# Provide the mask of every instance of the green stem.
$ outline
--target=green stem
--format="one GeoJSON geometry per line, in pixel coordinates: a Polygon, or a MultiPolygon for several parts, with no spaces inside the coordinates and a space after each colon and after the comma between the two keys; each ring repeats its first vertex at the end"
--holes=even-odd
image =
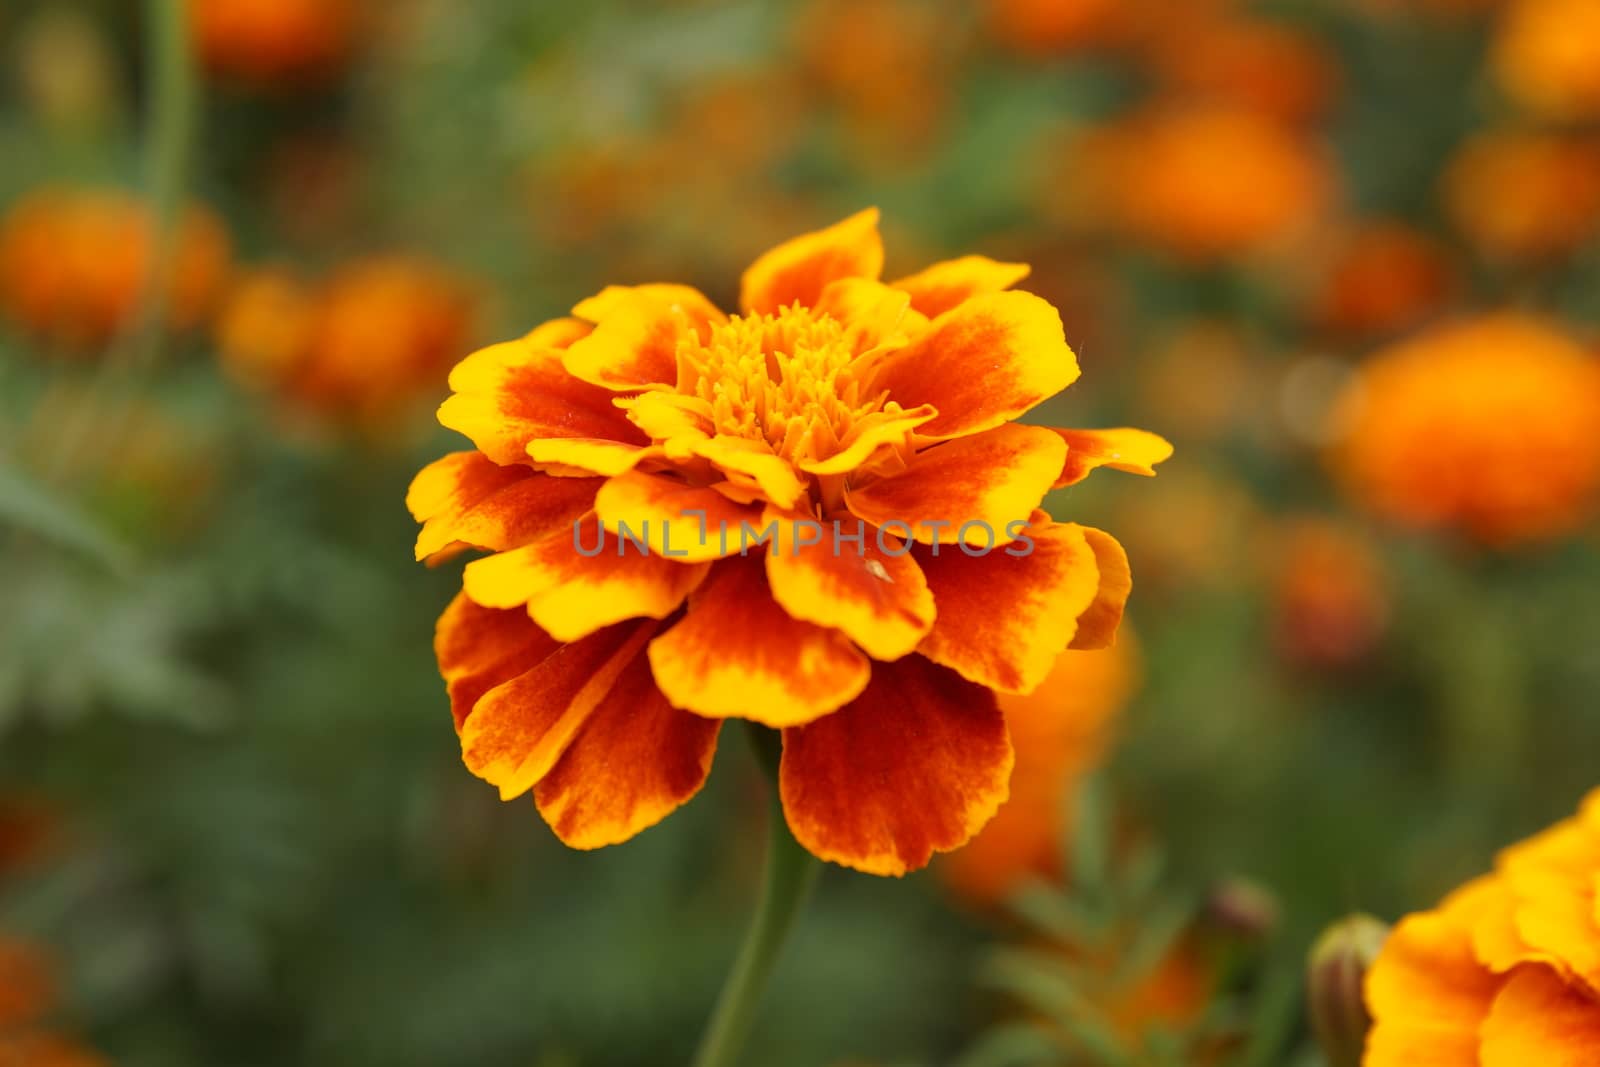
{"type": "Polygon", "coordinates": [[[769,810],[767,850],[760,903],[734,965],[726,981],[692,1063],[692,1067],[735,1067],[739,1052],[753,1027],[760,1000],[774,967],[814,883],[820,864],[794,840],[787,825],[775,781],[772,742],[777,738],[775,732],[755,726],[751,737],[774,784],[769,810]]]}

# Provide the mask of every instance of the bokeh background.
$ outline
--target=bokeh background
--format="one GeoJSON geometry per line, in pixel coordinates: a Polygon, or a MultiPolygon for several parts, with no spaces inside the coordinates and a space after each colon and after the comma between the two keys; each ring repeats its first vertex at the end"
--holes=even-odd
{"type": "Polygon", "coordinates": [[[1485,867],[1497,846],[1564,815],[1595,780],[1600,741],[1600,541],[1589,511],[1600,479],[1600,9],[1587,0],[678,0],[191,0],[197,110],[166,286],[150,282],[158,239],[147,189],[163,172],[149,6],[122,0],[6,0],[0,7],[0,1026],[0,1064],[154,1067],[574,1067],[684,1063],[753,905],[762,841],[762,776],[732,733],[705,794],[631,844],[586,855],[561,848],[527,801],[506,805],[461,766],[430,636],[459,576],[415,564],[403,493],[415,469],[456,444],[431,420],[450,365],[478,345],[519,334],[612,282],[687,281],[731,307],[741,267],[772,244],[874,204],[883,209],[891,278],[968,251],[1034,265],[1027,287],[1058,305],[1085,374],[1038,422],[1153,428],[1178,447],[1154,481],[1105,471],[1050,500],[1054,514],[1113,530],[1130,549],[1137,583],[1126,636],[1115,652],[1070,654],[1041,695],[1012,707],[1021,759],[1010,805],[974,846],[900,882],[829,869],[771,989],[750,1064],[1318,1064],[1300,1004],[1299,964],[1319,928],[1354,908],[1393,918],[1485,867]]]}

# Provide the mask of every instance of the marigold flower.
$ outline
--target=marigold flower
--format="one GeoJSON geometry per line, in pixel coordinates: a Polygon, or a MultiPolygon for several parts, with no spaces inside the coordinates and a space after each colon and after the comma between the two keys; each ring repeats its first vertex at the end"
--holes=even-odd
{"type": "Polygon", "coordinates": [[[198,51],[208,70],[255,85],[292,86],[322,80],[344,64],[354,42],[360,13],[357,0],[188,0],[198,51]]]}
{"type": "Polygon", "coordinates": [[[1332,462],[1354,496],[1382,515],[1416,526],[1454,525],[1487,544],[1499,546],[1558,536],[1580,523],[1600,486],[1600,360],[1550,322],[1510,312],[1436,328],[1373,356],[1352,381],[1333,415],[1344,436],[1331,455],[1332,462]]]}
{"type": "Polygon", "coordinates": [[[236,288],[217,324],[218,345],[225,368],[245,384],[276,392],[292,404],[364,427],[379,427],[404,415],[430,388],[438,375],[471,339],[475,300],[469,284],[444,269],[422,259],[390,254],[348,262],[320,287],[312,288],[285,271],[269,268],[250,274],[236,288]]]}
{"type": "Polygon", "coordinates": [[[1584,245],[1600,225],[1600,146],[1589,140],[1560,134],[1501,131],[1483,134],[1468,141],[1446,171],[1443,187],[1444,202],[1453,223],[1482,254],[1491,259],[1510,261],[1538,260],[1569,253],[1584,245]]]}
{"type": "MultiPolygon", "coordinates": [[[[129,325],[141,296],[151,253],[151,227],[147,209],[137,197],[120,191],[48,186],[37,189],[15,202],[0,222],[0,305],[16,323],[69,351],[94,350],[129,325]]],[[[230,241],[218,217],[198,206],[187,213],[180,224],[167,304],[167,321],[176,328],[192,328],[207,314],[225,279],[230,259],[230,241]]]]}
{"type": "Polygon", "coordinates": [[[1493,49],[1493,65],[1499,81],[1513,99],[1540,117],[1556,120],[1579,120],[1600,117],[1600,6],[1589,0],[1511,0],[1501,18],[1493,49]]]}
{"type": "Polygon", "coordinates": [[[1111,739],[1114,723],[1137,685],[1138,666],[1126,633],[1115,646],[1097,651],[1064,651],[1044,683],[1030,695],[1002,694],[999,701],[1017,754],[1010,787],[1010,798],[997,815],[970,844],[944,861],[941,875],[960,895],[979,906],[998,903],[1032,877],[1059,877],[1068,828],[1075,822],[1072,801],[1078,781],[1101,762],[1111,739]]]}
{"type": "Polygon", "coordinates": [[[1157,73],[1171,92],[1186,99],[1203,98],[1237,106],[1292,124],[1315,118],[1331,104],[1339,83],[1339,70],[1318,39],[1287,26],[1263,21],[1223,18],[1199,26],[1197,33],[1161,38],[1154,59],[1157,73]]]}
{"type": "Polygon", "coordinates": [[[1347,667],[1362,660],[1378,644],[1387,623],[1389,608],[1384,572],[1372,549],[1352,531],[1326,520],[1303,519],[1287,523],[1279,533],[1272,557],[1271,596],[1276,642],[1285,659],[1299,666],[1329,669],[1347,667]]]}
{"type": "Polygon", "coordinates": [[[1028,55],[1045,56],[1100,46],[1118,38],[1125,29],[1124,0],[986,0],[984,7],[985,22],[995,39],[1009,48],[1028,55]]]}
{"type": "Polygon", "coordinates": [[[1162,106],[1115,129],[1114,137],[1100,145],[1108,153],[1100,164],[1109,170],[1090,185],[1110,195],[1109,209],[1116,222],[1143,241],[1189,260],[1207,261],[1249,255],[1282,240],[1311,222],[1327,200],[1331,185],[1330,170],[1313,143],[1286,126],[1250,110],[1223,105],[1162,106]]]}
{"type": "Polygon", "coordinates": [[[1596,886],[1600,884],[1600,790],[1587,797],[1577,815],[1500,854],[1493,872],[1462,886],[1433,910],[1408,916],[1395,927],[1369,973],[1365,987],[1367,1004],[1375,1020],[1366,1048],[1364,1067],[1409,1067],[1422,1063],[1451,1067],[1525,1067],[1532,1064],[1586,1064],[1600,1045],[1600,915],[1596,908],[1596,886]]]}
{"type": "Polygon", "coordinates": [[[661,819],[697,792],[708,772],[722,719],[742,718],[783,731],[779,790],[792,834],[816,856],[878,874],[901,874],[966,841],[1004,800],[1014,755],[996,693],[1037,689],[1064,648],[1101,648],[1112,641],[1130,585],[1126,557],[1111,536],[1038,511],[1043,495],[1104,465],[1148,474],[1171,448],[1144,432],[1052,430],[1011,421],[1071,383],[1079,373],[1056,310],[1033,294],[1010,290],[1028,268],[969,255],[886,285],[875,210],[771,249],[743,274],[739,315],[728,316],[686,285],[612,286],[522,339],[479,351],[455,367],[439,420],[477,446],[433,462],[413,481],[407,503],[422,527],[416,556],[435,561],[469,546],[495,553],[466,565],[463,591],[439,619],[436,646],[468,767],[511,799],[529,790],[558,837],[577,848],[616,844],[661,819]],[[741,530],[776,532],[770,551],[740,552],[741,530]],[[811,540],[795,525],[808,520],[823,531],[811,540]],[[994,530],[995,552],[967,554],[987,541],[994,530]]]}
{"type": "Polygon", "coordinates": [[[1386,334],[1414,325],[1446,303],[1456,283],[1448,252],[1434,239],[1401,223],[1375,222],[1358,227],[1342,237],[1312,299],[1311,315],[1322,328],[1342,334],[1386,334]]]}
{"type": "Polygon", "coordinates": [[[53,1008],[56,1000],[57,989],[52,969],[45,953],[34,945],[0,936],[0,1032],[31,1023],[53,1008]]]}

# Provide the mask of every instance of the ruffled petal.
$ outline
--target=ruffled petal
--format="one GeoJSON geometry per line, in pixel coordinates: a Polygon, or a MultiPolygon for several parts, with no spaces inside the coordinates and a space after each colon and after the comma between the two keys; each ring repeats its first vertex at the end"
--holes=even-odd
{"type": "Polygon", "coordinates": [[[807,483],[802,481],[788,461],[773,453],[764,442],[724,436],[689,442],[688,447],[692,454],[709,461],[732,481],[758,488],[767,499],[779,508],[788,510],[798,506],[807,493],[807,483]]]}
{"type": "Polygon", "coordinates": [[[886,534],[880,547],[878,532],[858,521],[854,530],[843,524],[825,530],[819,542],[803,546],[792,544],[766,557],[766,570],[773,597],[791,617],[840,630],[876,660],[895,660],[913,651],[934,624],[935,602],[920,568],[899,540],[886,534]]]}
{"type": "Polygon", "coordinates": [[[533,344],[526,338],[486,348],[467,357],[452,370],[448,383],[455,393],[442,404],[437,415],[441,424],[465,435],[496,464],[528,464],[528,444],[535,439],[560,437],[595,438],[640,445],[649,441],[612,403],[612,394],[568,375],[559,349],[533,344]]]}
{"type": "Polygon", "coordinates": [[[1054,487],[1061,488],[1080,482],[1095,469],[1103,466],[1120,471],[1147,476],[1156,476],[1155,466],[1171,457],[1174,448],[1164,438],[1144,430],[1125,428],[1101,430],[1087,430],[1052,428],[1069,445],[1066,461],[1054,487]]]}
{"type": "Polygon", "coordinates": [[[831,713],[857,696],[867,684],[871,669],[868,660],[839,632],[793,618],[776,603],[768,589],[761,559],[752,556],[723,560],[691,601],[686,617],[650,644],[650,659],[658,685],[674,705],[713,718],[741,717],[777,727],[806,723],[831,713]]]}
{"type": "Polygon", "coordinates": [[[645,540],[651,552],[662,557],[694,562],[718,559],[738,552],[740,523],[755,524],[762,514],[758,507],[741,506],[710,487],[692,486],[672,477],[636,472],[616,476],[605,483],[595,501],[595,510],[608,531],[619,536],[633,536],[645,540]]]}
{"type": "Polygon", "coordinates": [[[661,454],[653,447],[592,438],[551,438],[532,441],[528,446],[528,456],[544,472],[564,477],[608,477],[632,470],[645,461],[661,454]]]}
{"type": "Polygon", "coordinates": [[[678,608],[705,576],[707,566],[665,559],[604,533],[597,519],[592,515],[524,547],[473,561],[464,569],[464,589],[473,600],[488,607],[508,608],[526,604],[531,618],[561,641],[576,641],[602,628],[627,619],[644,617],[662,619],[678,608]]]}
{"type": "Polygon", "coordinates": [[[452,452],[422,469],[412,482],[405,501],[413,517],[424,524],[416,542],[416,559],[428,559],[456,545],[500,551],[521,545],[566,525],[588,512],[602,483],[598,478],[553,478],[520,465],[499,466],[479,452],[452,452]]]}
{"type": "Polygon", "coordinates": [[[531,788],[549,772],[595,707],[606,697],[624,668],[656,630],[656,622],[609,627],[579,641],[564,645],[526,671],[488,691],[478,700],[460,730],[464,760],[470,771],[500,788],[502,799],[510,800],[531,788]]]}
{"type": "MultiPolygon", "coordinates": [[[[1030,692],[1042,683],[1063,651],[1072,643],[1080,617],[1093,602],[1100,583],[1094,553],[1081,526],[1042,521],[1026,528],[1032,550],[1020,556],[1004,550],[975,558],[956,548],[944,545],[935,558],[932,548],[919,547],[915,553],[937,605],[937,618],[919,650],[926,657],[953,669],[975,683],[1006,692],[1030,692]]],[[[1021,541],[1010,551],[1022,551],[1029,543],[1021,541]]]]}
{"type": "Polygon", "coordinates": [[[1060,315],[1050,303],[1032,294],[1015,291],[974,296],[938,317],[910,344],[882,362],[873,388],[889,390],[890,398],[909,408],[931,403],[940,416],[920,431],[927,437],[941,439],[976,433],[1005,424],[1070,385],[1080,374],[1075,355],[1066,342],[1060,315]]]}
{"type": "Polygon", "coordinates": [[[1049,489],[1065,454],[1065,446],[1053,432],[1039,427],[1009,424],[918,452],[903,472],[846,492],[846,505],[853,514],[881,527],[891,523],[893,533],[910,529],[913,540],[923,543],[967,544],[979,548],[1009,544],[1016,535],[1011,531],[1026,523],[1049,489]]]}
{"type": "Polygon", "coordinates": [[[437,621],[434,645],[438,664],[446,685],[458,733],[480,697],[490,690],[532,669],[559,649],[562,645],[534,623],[523,609],[487,609],[474,603],[464,593],[458,593],[437,621]]]}
{"type": "Polygon", "coordinates": [[[1093,650],[1107,648],[1114,644],[1132,588],[1131,568],[1125,551],[1119,542],[1109,534],[1091,527],[1079,527],[1094,554],[1099,581],[1094,600],[1078,619],[1076,631],[1068,648],[1079,650],[1093,650]]]}
{"type": "Polygon", "coordinates": [[[917,273],[892,283],[893,288],[909,293],[912,307],[929,318],[937,317],[973,297],[1008,289],[1028,276],[1031,270],[1028,264],[999,262],[980,255],[969,255],[934,264],[917,273]]]}
{"type": "Polygon", "coordinates": [[[820,459],[802,461],[798,466],[806,472],[819,475],[847,474],[867,467],[876,455],[907,447],[916,431],[938,415],[930,405],[906,411],[877,413],[866,418],[854,429],[841,450],[820,459]]]}
{"type": "Polygon", "coordinates": [[[1552,969],[1536,966],[1520,968],[1507,979],[1482,1026],[1480,1067],[1593,1067],[1600,1052],[1600,1003],[1562,981],[1552,969]]]}
{"type": "Polygon", "coordinates": [[[905,343],[904,332],[910,300],[907,294],[869,278],[851,277],[832,281],[822,290],[813,310],[827,315],[844,325],[846,346],[853,355],[860,355],[886,344],[905,343]]]}
{"type": "Polygon", "coordinates": [[[721,723],[673,708],[655,684],[646,654],[641,648],[625,666],[608,693],[592,711],[560,759],[535,788],[535,798],[542,815],[562,841],[572,848],[591,849],[622,842],[669,815],[701,789],[710,771],[721,723]]]}
{"type": "Polygon", "coordinates": [[[992,816],[1006,798],[1014,754],[994,694],[917,655],[894,662],[874,664],[871,683],[861,696],[835,714],[784,732],[779,789],[789,825],[799,843],[821,858],[873,874],[897,876],[926,865],[933,853],[964,845],[992,816]]]}
{"type": "Polygon", "coordinates": [[[741,308],[748,313],[771,313],[794,303],[813,308],[828,284],[842,278],[864,278],[876,281],[881,275],[885,252],[878,228],[879,211],[871,207],[825,229],[798,236],[764,253],[745,272],[741,280],[741,308]]]}
{"type": "Polygon", "coordinates": [[[624,391],[660,386],[669,387],[677,380],[677,347],[684,338],[704,339],[711,324],[725,321],[726,316],[695,288],[678,285],[654,284],[631,287],[612,286],[575,306],[574,315],[597,323],[593,332],[567,349],[564,360],[567,371],[578,379],[604,389],[624,391]]]}

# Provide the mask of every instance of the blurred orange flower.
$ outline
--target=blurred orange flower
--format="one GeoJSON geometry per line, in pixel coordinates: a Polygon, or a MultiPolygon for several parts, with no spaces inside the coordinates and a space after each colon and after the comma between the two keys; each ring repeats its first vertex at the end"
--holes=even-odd
{"type": "Polygon", "coordinates": [[[1106,45],[1117,39],[1126,28],[1125,12],[1126,0],[985,0],[983,7],[986,25],[994,38],[1008,48],[1027,55],[1044,56],[1106,45]]]}
{"type": "Polygon", "coordinates": [[[471,340],[476,299],[471,284],[442,267],[419,258],[389,254],[348,261],[320,286],[312,288],[285,271],[269,268],[252,273],[237,286],[217,324],[218,347],[226,369],[244,384],[273,392],[294,405],[365,428],[378,429],[401,418],[434,389],[445,368],[471,340]]]}
{"type": "Polygon", "coordinates": [[[1600,360],[1552,322],[1510,312],[1436,328],[1373,356],[1354,378],[1334,416],[1343,438],[1330,457],[1352,495],[1379,513],[1416,526],[1455,525],[1485,543],[1502,546],[1564,534],[1582,521],[1600,484],[1600,360]]]}
{"type": "Polygon", "coordinates": [[[321,81],[345,63],[358,31],[359,0],[188,0],[196,44],[205,66],[214,72],[255,85],[288,87],[321,81]]]}
{"type": "Polygon", "coordinates": [[[1087,165],[1106,168],[1093,188],[1111,199],[1107,206],[1117,223],[1145,242],[1183,258],[1204,261],[1243,256],[1278,243],[1311,223],[1330,197],[1333,174],[1315,144],[1285,126],[1250,110],[1220,105],[1183,106],[1167,104],[1137,116],[1109,131],[1110,138],[1099,145],[1107,154],[1087,165]]]}
{"type": "Polygon", "coordinates": [[[1482,134],[1467,142],[1444,175],[1444,203],[1455,226],[1488,258],[1503,260],[1535,260],[1571,252],[1588,242],[1600,224],[1600,146],[1590,140],[1562,134],[1501,131],[1482,134]]]}
{"type": "Polygon", "coordinates": [[[1515,101],[1539,117],[1557,120],[1600,119],[1600,6],[1590,0],[1510,0],[1501,18],[1493,48],[1493,66],[1501,85],[1515,101]]]}
{"type": "Polygon", "coordinates": [[[1314,119],[1329,107],[1338,89],[1341,74],[1333,58],[1317,38],[1282,24],[1234,18],[1224,18],[1202,23],[1194,33],[1159,37],[1153,60],[1158,77],[1173,96],[1187,100],[1205,99],[1250,110],[1268,117],[1292,123],[1314,119]]]}
{"type": "MultiPolygon", "coordinates": [[[[16,323],[70,352],[94,351],[132,323],[149,268],[151,228],[147,209],[137,197],[121,191],[48,186],[34,190],[12,204],[0,222],[0,305],[16,323]]],[[[219,218],[198,206],[188,211],[180,225],[167,307],[168,322],[179,329],[195,326],[207,314],[222,286],[230,263],[230,242],[219,218]]]]}
{"type": "Polygon", "coordinates": [[[45,953],[34,945],[0,936],[0,1034],[38,1019],[54,1007],[57,991],[52,969],[45,953]]]}
{"type": "Polygon", "coordinates": [[[1274,634],[1280,651],[1292,664],[1313,668],[1338,669],[1357,663],[1374,649],[1387,623],[1389,604],[1383,567],[1367,542],[1350,529],[1327,520],[1309,518],[1288,521],[1278,530],[1271,554],[1271,598],[1274,634]]]}
{"type": "Polygon", "coordinates": [[[415,554],[433,561],[470,546],[495,553],[466,565],[463,591],[439,619],[436,644],[468,767],[510,799],[529,791],[561,840],[584,849],[620,842],[660,820],[698,791],[708,773],[722,719],[743,718],[783,732],[779,791],[793,835],[817,856],[876,874],[900,874],[966,842],[1004,800],[1014,754],[995,692],[1029,692],[1041,685],[1063,647],[1100,648],[1113,640],[1131,580],[1120,545],[1100,530],[1054,522],[1037,507],[1046,492],[1103,466],[1148,473],[1171,449],[1141,431],[1070,431],[1018,425],[1011,420],[1072,383],[1078,370],[1054,307],[1012,287],[1028,268],[969,255],[886,285],[875,210],[771,249],[743,274],[739,315],[728,316],[686,285],[612,286],[522,339],[476,352],[456,367],[439,418],[477,446],[430,464],[413,482],[407,503],[422,527],[415,554]]]}
{"type": "Polygon", "coordinates": [[[1113,725],[1138,683],[1137,658],[1125,631],[1116,645],[1097,651],[1064,651],[1042,685],[1030,695],[1002,694],[999,701],[1017,753],[1009,799],[992,821],[965,848],[949,856],[942,865],[942,877],[963,897],[980,906],[997,904],[1031,877],[1056,878],[1061,873],[1062,849],[1074,820],[1072,800],[1079,778],[1099,765],[1111,740],[1113,725]]]}
{"type": "Polygon", "coordinates": [[[1442,307],[1455,287],[1454,269],[1446,249],[1423,233],[1401,223],[1377,221],[1359,226],[1340,238],[1312,300],[1312,318],[1325,329],[1344,334],[1387,334],[1413,325],[1442,307]]]}
{"type": "Polygon", "coordinates": [[[1588,1064],[1600,1044],[1600,915],[1596,909],[1596,887],[1600,882],[1600,793],[1589,795],[1577,815],[1500,854],[1493,873],[1468,883],[1446,898],[1437,909],[1409,916],[1395,927],[1365,980],[1366,1000],[1374,1020],[1363,1061],[1366,1067],[1413,1067],[1418,1063],[1522,1067],[1534,1064],[1588,1064]]]}

